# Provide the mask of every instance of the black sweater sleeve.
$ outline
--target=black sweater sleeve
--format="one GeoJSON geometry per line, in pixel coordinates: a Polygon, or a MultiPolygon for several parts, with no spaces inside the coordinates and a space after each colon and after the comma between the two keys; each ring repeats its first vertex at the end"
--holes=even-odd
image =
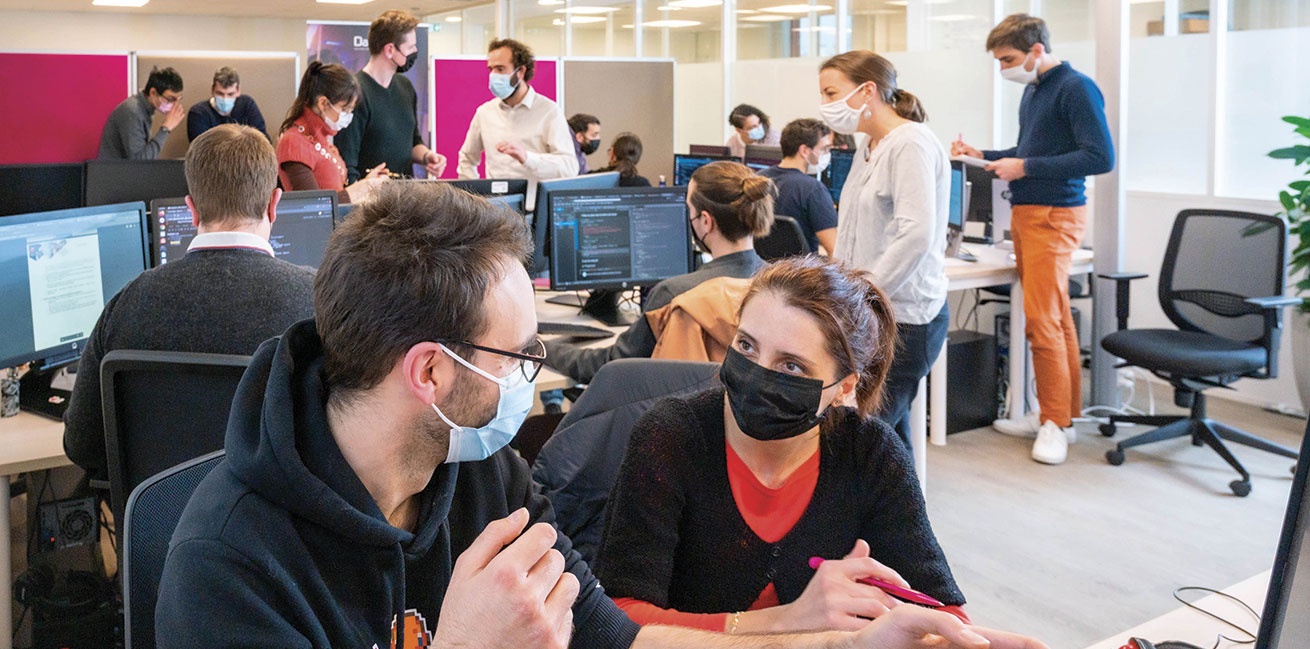
{"type": "Polygon", "coordinates": [[[101,357],[107,352],[106,336],[110,318],[118,299],[116,294],[105,306],[82,351],[75,382],[63,419],[65,427],[63,443],[66,456],[95,479],[107,478],[107,458],[101,395],[100,372],[101,357]]]}
{"type": "Polygon", "coordinates": [[[681,520],[686,501],[684,490],[687,452],[676,440],[697,428],[696,419],[684,399],[666,399],[651,407],[634,425],[627,450],[608,504],[605,531],[598,553],[596,571],[613,597],[631,597],[668,608],[681,520]]]}
{"type": "Polygon", "coordinates": [[[892,429],[880,420],[868,420],[862,426],[874,428],[865,436],[871,443],[867,456],[867,491],[872,508],[860,534],[870,545],[872,557],[895,570],[914,588],[950,605],[963,605],[965,600],[957,585],[929,522],[925,503],[910,455],[892,429]]]}

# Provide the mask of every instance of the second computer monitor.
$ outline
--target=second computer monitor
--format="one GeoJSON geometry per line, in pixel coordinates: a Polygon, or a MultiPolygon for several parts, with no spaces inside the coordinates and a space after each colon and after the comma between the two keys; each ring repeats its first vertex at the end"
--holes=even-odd
{"type": "Polygon", "coordinates": [[[605,172],[588,174],[575,177],[541,181],[537,183],[535,198],[533,209],[534,213],[532,226],[534,243],[533,256],[529,272],[535,275],[548,269],[548,242],[549,236],[548,219],[544,216],[548,212],[550,196],[555,192],[573,190],[614,188],[618,186],[620,176],[619,172],[605,172]]]}
{"type": "Polygon", "coordinates": [[[823,183],[827,186],[835,204],[839,203],[843,187],[853,162],[854,150],[834,149],[831,152],[830,163],[822,175],[823,183]]]}
{"type": "MultiPolygon", "coordinates": [[[[337,193],[329,190],[285,192],[277,206],[270,242],[276,257],[294,264],[316,268],[320,265],[329,238],[333,230],[337,193]]],[[[191,212],[182,198],[152,200],[150,210],[150,223],[153,263],[156,266],[179,260],[186,252],[197,232],[191,212]]]]}
{"type": "Polygon", "coordinates": [[[694,155],[725,156],[723,157],[731,156],[731,148],[723,145],[699,145],[693,144],[689,146],[689,153],[694,155]]]}
{"type": "Polygon", "coordinates": [[[178,196],[184,196],[188,193],[183,160],[87,160],[85,170],[85,205],[90,206],[137,201],[148,203],[157,199],[178,196]]]}
{"type": "Polygon", "coordinates": [[[474,194],[490,198],[496,196],[520,194],[518,195],[527,195],[529,180],[521,178],[512,178],[508,179],[465,179],[442,181],[452,186],[474,194]]]}
{"type": "Polygon", "coordinates": [[[693,153],[689,154],[674,154],[673,182],[674,186],[686,186],[689,182],[693,173],[702,166],[719,161],[726,161],[741,162],[741,159],[726,155],[702,155],[693,153]]]}
{"type": "Polygon", "coordinates": [[[686,205],[686,189],[682,187],[655,187],[555,192],[551,197],[549,218],[551,231],[550,277],[552,290],[619,289],[652,285],[664,279],[691,271],[693,258],[690,227],[686,205]]]}
{"type": "Polygon", "coordinates": [[[744,163],[749,167],[758,171],[777,165],[783,159],[783,155],[780,146],[774,145],[763,145],[747,144],[745,148],[745,154],[744,163]]]}

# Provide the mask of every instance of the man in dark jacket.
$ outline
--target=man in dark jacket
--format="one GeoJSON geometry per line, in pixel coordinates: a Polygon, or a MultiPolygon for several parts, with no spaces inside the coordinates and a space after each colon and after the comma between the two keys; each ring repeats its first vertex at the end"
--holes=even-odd
{"type": "Polygon", "coordinates": [[[215,71],[211,88],[211,96],[191,107],[187,116],[188,141],[193,141],[203,133],[221,124],[239,124],[249,126],[268,136],[264,118],[254,99],[248,95],[242,93],[239,74],[234,68],[224,66],[215,71]]]}
{"type": "MultiPolygon", "coordinates": [[[[173,536],[158,595],[155,633],[160,647],[308,647],[319,648],[508,647],[519,649],[578,647],[740,647],[743,639],[686,629],[639,627],[614,605],[566,537],[555,532],[550,505],[533,490],[527,465],[507,445],[532,404],[532,385],[543,351],[537,337],[532,284],[522,265],[530,249],[523,221],[477,197],[445,187],[387,185],[334,232],[315,283],[315,319],[298,323],[259,349],[234,398],[224,461],[196,488],[173,536]]],[[[859,631],[763,639],[803,647],[911,647],[927,633],[947,634],[961,647],[979,648],[986,644],[950,614],[899,609],[859,631]]],[[[994,649],[1041,647],[1012,636],[996,634],[994,649]]]]}

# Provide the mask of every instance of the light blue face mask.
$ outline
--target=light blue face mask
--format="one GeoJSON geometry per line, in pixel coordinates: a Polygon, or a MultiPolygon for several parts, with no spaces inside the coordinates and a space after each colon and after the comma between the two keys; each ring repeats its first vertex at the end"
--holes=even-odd
{"type": "Polygon", "coordinates": [[[760,141],[765,138],[766,132],[762,124],[759,124],[748,131],[747,136],[753,141],[760,141]]]}
{"type": "Polygon", "coordinates": [[[490,73],[489,78],[489,88],[493,95],[502,101],[512,96],[516,89],[518,84],[510,82],[514,76],[510,74],[490,73]]]}
{"type": "Polygon", "coordinates": [[[441,345],[442,350],[468,369],[497,384],[500,394],[496,416],[487,424],[478,428],[467,428],[454,423],[442,413],[435,403],[431,406],[441,420],[450,427],[449,449],[445,463],[471,462],[484,460],[507,445],[515,436],[531,409],[535,392],[534,385],[518,369],[508,377],[498,378],[472,364],[450,350],[445,345],[441,345]]]}
{"type": "Polygon", "coordinates": [[[223,114],[228,114],[234,109],[236,98],[232,97],[221,97],[215,96],[214,99],[216,109],[223,114]]]}

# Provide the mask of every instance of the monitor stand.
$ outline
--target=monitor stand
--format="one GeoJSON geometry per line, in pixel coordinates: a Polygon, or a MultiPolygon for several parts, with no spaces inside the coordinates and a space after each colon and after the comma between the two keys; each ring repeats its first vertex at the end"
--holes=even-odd
{"type": "Polygon", "coordinates": [[[598,320],[607,326],[614,327],[631,325],[635,321],[635,317],[623,313],[620,307],[620,303],[623,291],[618,290],[593,290],[580,311],[598,320]]]}
{"type": "Polygon", "coordinates": [[[19,396],[21,409],[56,420],[62,420],[72,391],[55,387],[51,383],[67,381],[61,374],[73,365],[64,366],[42,370],[31,370],[20,379],[20,389],[19,396]]]}
{"type": "Polygon", "coordinates": [[[575,293],[566,293],[555,296],[545,299],[547,303],[582,308],[586,306],[587,299],[575,293]]]}

